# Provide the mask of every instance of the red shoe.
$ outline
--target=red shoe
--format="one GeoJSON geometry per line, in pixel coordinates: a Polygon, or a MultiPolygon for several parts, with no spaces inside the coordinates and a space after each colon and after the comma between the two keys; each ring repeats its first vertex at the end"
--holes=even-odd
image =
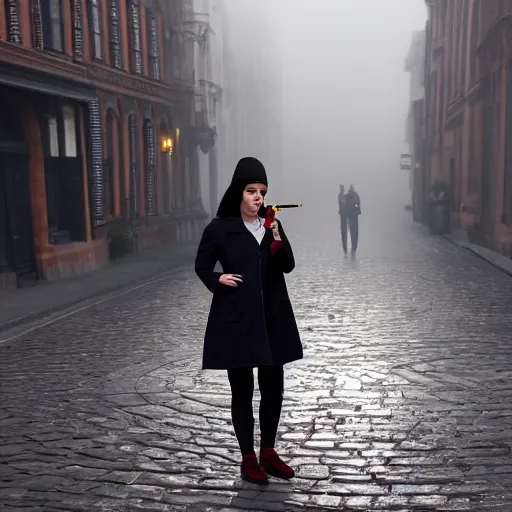
{"type": "Polygon", "coordinates": [[[268,477],[259,463],[255,454],[251,454],[243,456],[241,467],[241,475],[242,479],[248,482],[263,485],[268,485],[268,477]]]}
{"type": "Polygon", "coordinates": [[[267,474],[281,479],[287,480],[291,479],[296,475],[293,469],[282,461],[274,449],[262,449],[260,456],[260,463],[263,468],[267,474]]]}

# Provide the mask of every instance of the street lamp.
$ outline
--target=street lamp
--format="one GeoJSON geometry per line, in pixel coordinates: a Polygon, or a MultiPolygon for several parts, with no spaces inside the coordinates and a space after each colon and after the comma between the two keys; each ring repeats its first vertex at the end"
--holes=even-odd
{"type": "Polygon", "coordinates": [[[165,135],[162,139],[162,152],[164,153],[168,153],[172,155],[174,147],[174,142],[172,138],[165,135]]]}

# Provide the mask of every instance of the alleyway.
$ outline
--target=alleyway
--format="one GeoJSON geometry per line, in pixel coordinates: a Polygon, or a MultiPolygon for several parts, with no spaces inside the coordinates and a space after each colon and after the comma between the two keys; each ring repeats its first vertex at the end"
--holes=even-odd
{"type": "Polygon", "coordinates": [[[423,510],[512,510],[512,385],[512,279],[480,259],[445,240],[424,235],[405,215],[393,227],[383,219],[370,232],[369,221],[362,217],[360,248],[356,261],[342,258],[336,222],[318,229],[315,239],[300,239],[297,230],[288,229],[296,253],[297,269],[287,280],[306,350],[306,359],[288,369],[285,410],[280,430],[280,449],[298,470],[298,478],[290,484],[274,483],[265,491],[240,483],[237,448],[230,426],[227,380],[222,373],[200,372],[201,339],[211,298],[191,270],[89,308],[0,345],[0,510],[83,511],[176,511],[423,510]]]}

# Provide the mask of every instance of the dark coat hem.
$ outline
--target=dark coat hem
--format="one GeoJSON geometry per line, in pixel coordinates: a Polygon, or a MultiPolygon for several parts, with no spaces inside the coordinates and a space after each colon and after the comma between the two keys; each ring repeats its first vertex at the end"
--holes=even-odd
{"type": "MultiPolygon", "coordinates": [[[[264,364],[256,366],[252,365],[233,366],[227,367],[223,365],[222,366],[212,365],[205,365],[203,364],[201,369],[204,371],[211,370],[221,371],[225,371],[233,369],[246,368],[253,368],[269,366],[274,366],[274,363],[270,363],[268,364],[264,364]]],[[[275,364],[280,366],[284,366],[303,359],[304,357],[302,354],[301,356],[281,362],[275,363],[275,364]]]]}

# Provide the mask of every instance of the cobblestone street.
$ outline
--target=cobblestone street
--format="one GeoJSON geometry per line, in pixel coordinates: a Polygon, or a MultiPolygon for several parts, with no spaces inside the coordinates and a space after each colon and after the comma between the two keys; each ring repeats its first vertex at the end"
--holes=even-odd
{"type": "Polygon", "coordinates": [[[399,221],[361,219],[360,246],[356,260],[343,258],[337,222],[319,229],[312,239],[301,239],[297,229],[287,228],[296,255],[297,269],[286,278],[305,348],[305,359],[287,368],[285,402],[278,447],[284,459],[295,467],[299,476],[289,484],[273,480],[267,490],[240,482],[238,449],[230,422],[228,382],[224,373],[200,371],[201,342],[211,297],[191,269],[89,307],[0,344],[0,510],[83,511],[303,511],[326,510],[413,511],[512,510],[512,279],[482,260],[442,238],[427,236],[404,215],[399,221]]]}

